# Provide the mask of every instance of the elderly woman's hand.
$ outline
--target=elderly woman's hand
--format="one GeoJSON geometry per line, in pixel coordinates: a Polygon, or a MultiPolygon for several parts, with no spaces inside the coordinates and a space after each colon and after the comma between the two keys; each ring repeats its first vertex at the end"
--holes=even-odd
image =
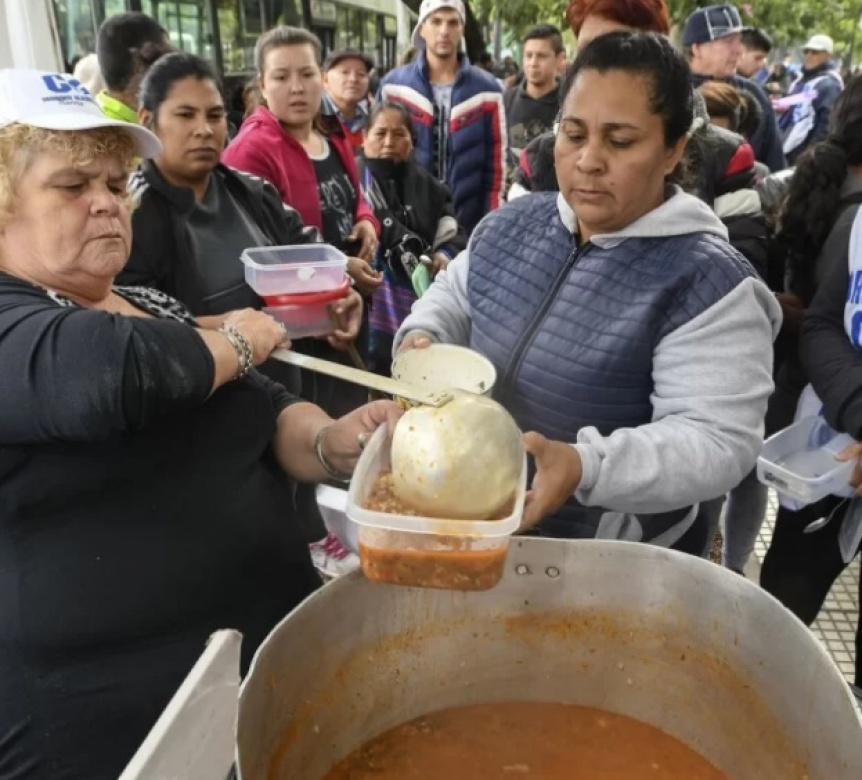
{"type": "Polygon", "coordinates": [[[342,350],[349,348],[358,336],[362,323],[363,303],[362,298],[356,290],[351,290],[348,296],[332,305],[330,310],[336,326],[335,331],[326,338],[332,347],[342,350]]]}
{"type": "Polygon", "coordinates": [[[536,473],[527,496],[524,514],[519,531],[523,532],[533,527],[543,519],[555,513],[567,502],[579,485],[582,477],[582,465],[580,457],[576,449],[567,443],[550,440],[538,433],[531,432],[524,435],[523,439],[525,448],[535,461],[536,473]]]}
{"type": "Polygon", "coordinates": [[[388,423],[391,432],[404,412],[397,403],[390,401],[375,401],[360,408],[341,418],[328,427],[321,443],[321,452],[328,463],[340,473],[351,474],[368,439],[382,424],[388,423]]]}
{"type": "Polygon", "coordinates": [[[354,225],[353,229],[346,239],[347,243],[358,241],[361,243],[358,253],[359,258],[369,263],[373,261],[378,245],[377,235],[374,225],[370,222],[366,220],[361,220],[354,225]]]}
{"type": "Polygon", "coordinates": [[[362,295],[369,296],[374,293],[383,281],[383,277],[382,272],[374,270],[372,266],[366,260],[359,257],[348,257],[348,264],[347,269],[349,274],[355,282],[357,288],[362,295]]]}
{"type": "Polygon", "coordinates": [[[286,347],[290,345],[285,327],[266,313],[252,309],[243,309],[231,312],[224,318],[224,326],[234,328],[240,332],[248,341],[253,353],[252,363],[256,367],[267,360],[275,348],[282,346],[286,347]]]}

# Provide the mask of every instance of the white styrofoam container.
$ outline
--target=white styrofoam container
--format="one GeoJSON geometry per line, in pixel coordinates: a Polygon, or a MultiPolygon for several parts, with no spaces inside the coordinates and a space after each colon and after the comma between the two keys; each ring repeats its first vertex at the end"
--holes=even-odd
{"type": "Polygon", "coordinates": [[[837,454],[854,442],[849,435],[836,433],[821,417],[813,416],[804,418],[770,437],[764,444],[757,466],[758,479],[778,492],[804,504],[811,504],[829,495],[851,496],[854,492],[848,483],[854,467],[854,462],[841,463],[835,459],[837,454]]]}
{"type": "Polygon", "coordinates": [[[343,283],[347,260],[344,254],[329,244],[309,244],[301,245],[249,248],[242,253],[241,259],[245,267],[245,280],[259,296],[273,296],[317,293],[336,289],[343,283]]]}

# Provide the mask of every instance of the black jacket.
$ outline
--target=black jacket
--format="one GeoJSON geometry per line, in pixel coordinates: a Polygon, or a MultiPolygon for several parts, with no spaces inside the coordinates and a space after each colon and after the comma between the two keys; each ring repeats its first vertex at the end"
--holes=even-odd
{"type": "MultiPolygon", "coordinates": [[[[787,165],[783,151],[782,141],[778,128],[775,113],[771,102],[761,87],[752,81],[739,76],[733,76],[728,79],[717,79],[727,83],[739,90],[744,90],[753,96],[757,101],[761,108],[763,116],[757,130],[749,140],[759,161],[765,164],[774,172],[784,169],[787,165]]],[[[708,81],[717,80],[710,77],[697,74],[693,74],[693,83],[696,88],[708,81]]]]}
{"type": "MultiPolygon", "coordinates": [[[[836,216],[836,220],[818,256],[814,261],[810,280],[803,284],[788,274],[787,288],[807,303],[807,313],[802,326],[802,334],[781,332],[776,348],[781,356],[777,360],[776,387],[767,416],[767,430],[778,430],[792,423],[800,394],[810,380],[820,395],[819,385],[830,395],[830,403],[821,395],[827,418],[834,427],[843,416],[840,403],[836,406],[834,398],[846,391],[835,387],[834,380],[844,387],[845,380],[838,376],[830,379],[831,351],[839,357],[852,355],[859,362],[859,355],[852,347],[844,330],[843,320],[848,268],[849,242],[853,223],[860,207],[860,191],[845,194],[836,216]],[[811,371],[811,365],[816,365],[817,381],[811,371]],[[815,343],[824,351],[818,356],[815,343]]],[[[847,376],[852,376],[852,361],[846,364],[847,376]]]]}
{"type": "MultiPolygon", "coordinates": [[[[196,315],[221,313],[241,308],[261,308],[264,303],[244,281],[244,267],[237,257],[208,257],[206,263],[230,263],[231,267],[222,275],[230,280],[218,298],[218,311],[213,311],[212,296],[205,300],[201,294],[200,268],[205,266],[197,263],[185,229],[185,219],[196,204],[192,190],[174,187],[165,180],[152,161],[146,160],[132,178],[130,189],[140,202],[132,217],[133,239],[129,262],[118,277],[117,283],[123,285],[142,285],[156,288],[180,300],[196,315]]],[[[264,180],[219,164],[211,175],[220,178],[233,199],[264,233],[273,246],[310,243],[320,240],[317,230],[305,226],[298,212],[283,203],[275,187],[264,180]]]]}
{"type": "Polygon", "coordinates": [[[406,237],[415,236],[422,245],[421,251],[430,253],[440,251],[452,258],[467,247],[467,233],[456,221],[451,190],[412,160],[405,163],[360,157],[358,163],[364,193],[381,225],[380,249],[396,273],[403,273],[403,268],[396,256],[406,237]],[[445,238],[438,241],[438,233],[445,230],[445,238]]]}
{"type": "Polygon", "coordinates": [[[802,364],[814,388],[823,404],[825,417],[831,426],[839,431],[847,433],[857,440],[862,439],[862,356],[854,347],[845,331],[844,312],[850,276],[848,262],[835,264],[818,290],[803,322],[800,343],[800,356],[802,364]]]}

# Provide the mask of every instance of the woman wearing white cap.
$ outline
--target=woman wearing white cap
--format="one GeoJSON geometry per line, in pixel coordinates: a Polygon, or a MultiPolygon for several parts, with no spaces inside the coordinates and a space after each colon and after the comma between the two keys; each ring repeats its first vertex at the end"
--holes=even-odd
{"type": "Polygon", "coordinates": [[[319,584],[304,541],[285,508],[291,505],[291,484],[282,474],[311,483],[350,472],[359,453],[358,437],[399,414],[396,405],[378,401],[336,422],[254,371],[284,339],[283,329],[264,313],[245,309],[228,315],[219,331],[202,329],[176,300],[144,288],[114,287],[114,278],[126,261],[130,243],[130,203],[125,184],[135,156],[154,157],[161,145],[148,130],[104,117],[88,91],[72,76],[24,70],[0,70],[0,365],[0,647],[0,776],[33,780],[107,780],[118,776],[217,628],[235,627],[244,634],[244,664],[273,625],[319,584]]]}

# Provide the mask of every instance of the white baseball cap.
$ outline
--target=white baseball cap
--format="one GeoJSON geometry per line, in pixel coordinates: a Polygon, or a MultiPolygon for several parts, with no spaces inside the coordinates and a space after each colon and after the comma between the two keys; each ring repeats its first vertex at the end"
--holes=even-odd
{"type": "Polygon", "coordinates": [[[414,47],[419,48],[424,42],[420,34],[420,30],[424,22],[433,14],[441,10],[454,10],[459,14],[462,24],[466,24],[466,12],[463,0],[423,0],[421,5],[417,24],[413,31],[412,40],[414,47]]]}
{"type": "Polygon", "coordinates": [[[137,154],[143,158],[154,158],[161,152],[161,142],[152,132],[141,126],[107,117],[101,110],[91,93],[73,75],[28,69],[0,69],[0,128],[17,123],[45,129],[70,131],[112,127],[122,128],[132,137],[137,154]]]}
{"type": "Polygon", "coordinates": [[[825,52],[830,54],[834,54],[834,41],[830,36],[823,34],[818,34],[812,36],[803,47],[803,51],[808,50],[820,52],[825,52]]]}

